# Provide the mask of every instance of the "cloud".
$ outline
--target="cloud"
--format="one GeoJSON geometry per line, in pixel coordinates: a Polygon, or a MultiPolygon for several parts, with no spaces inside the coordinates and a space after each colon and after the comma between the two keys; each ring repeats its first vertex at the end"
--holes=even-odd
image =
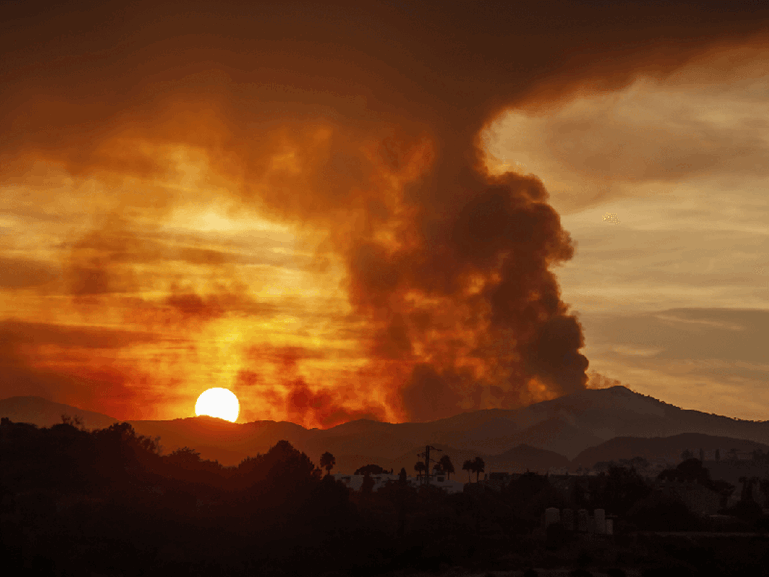
{"type": "Polygon", "coordinates": [[[261,405],[258,413],[252,409],[246,409],[245,419],[254,419],[257,414],[274,413],[285,419],[309,428],[328,428],[351,420],[364,418],[382,420],[387,416],[386,408],[373,398],[363,397],[353,384],[336,382],[331,387],[316,383],[311,384],[302,373],[301,366],[303,360],[324,358],[323,352],[302,349],[298,347],[264,347],[253,347],[249,352],[249,368],[239,370],[233,391],[242,399],[248,400],[252,406],[257,404],[261,405]]]}
{"type": "Polygon", "coordinates": [[[663,348],[650,348],[638,347],[623,345],[614,345],[612,350],[622,355],[638,356],[643,357],[652,357],[658,354],[664,350],[663,348]]]}
{"type": "Polygon", "coordinates": [[[47,284],[57,276],[57,271],[47,263],[31,259],[21,258],[4,257],[0,256],[0,270],[2,270],[2,274],[0,274],[0,287],[13,289],[18,288],[35,287],[47,284]]]}
{"type": "MultiPolygon", "coordinates": [[[[629,85],[640,76],[664,77],[708,50],[739,43],[766,26],[745,3],[692,6],[689,2],[658,4],[651,9],[633,3],[550,2],[523,6],[464,5],[423,2],[408,8],[385,2],[286,3],[270,7],[237,3],[138,2],[105,12],[88,5],[53,6],[32,2],[5,8],[10,25],[0,41],[8,74],[0,93],[2,179],[5,183],[47,165],[59,167],[60,184],[73,195],[48,192],[52,203],[68,205],[78,224],[59,229],[66,251],[61,289],[76,312],[93,322],[106,317],[198,339],[198,355],[214,342],[273,340],[271,349],[286,351],[283,340],[302,350],[327,347],[319,336],[358,337],[346,350],[358,363],[350,370],[337,358],[334,370],[320,371],[324,359],[305,354],[272,366],[264,404],[294,421],[324,426],[361,414],[422,420],[496,403],[513,406],[536,390],[549,397],[585,388],[588,378],[581,323],[563,300],[552,268],[573,258],[574,245],[551,204],[543,182],[534,175],[488,173],[481,133],[508,109],[556,107],[582,91],[610,92],[629,85]],[[270,220],[296,232],[296,259],[273,247],[246,255],[232,248],[181,245],[157,236],[184,209],[197,206],[200,213],[219,205],[245,218],[270,220]],[[278,269],[261,292],[252,287],[255,263],[278,269]],[[327,307],[322,297],[339,293],[346,306],[327,307]],[[353,384],[347,372],[372,378],[364,386],[353,384]],[[292,316],[288,298],[305,299],[292,316]],[[320,369],[316,379],[307,377],[308,366],[320,369]],[[218,339],[204,331],[222,331],[218,339]]],[[[208,370],[256,390],[252,360],[219,343],[208,370]]],[[[146,364],[160,355],[144,351],[146,364]]]]}
{"type": "Polygon", "coordinates": [[[657,359],[718,359],[760,363],[764,357],[760,345],[769,335],[769,314],[766,310],[732,309],[671,309],[640,314],[606,315],[587,314],[582,317],[595,336],[590,346],[605,346],[625,352],[622,347],[637,351],[660,350],[653,356],[657,359]]]}
{"type": "Polygon", "coordinates": [[[626,87],[616,92],[586,91],[544,115],[523,107],[512,110],[498,119],[485,134],[496,170],[508,169],[523,173],[533,172],[545,179],[551,192],[558,200],[559,210],[571,213],[616,199],[662,195],[688,181],[695,183],[701,196],[703,186],[719,182],[728,187],[769,177],[769,147],[764,136],[766,129],[764,100],[755,96],[767,93],[767,81],[759,69],[762,60],[753,45],[712,52],[709,58],[692,62],[663,80],[639,77],[626,87]],[[732,70],[715,64],[718,58],[732,58],[732,70]]]}

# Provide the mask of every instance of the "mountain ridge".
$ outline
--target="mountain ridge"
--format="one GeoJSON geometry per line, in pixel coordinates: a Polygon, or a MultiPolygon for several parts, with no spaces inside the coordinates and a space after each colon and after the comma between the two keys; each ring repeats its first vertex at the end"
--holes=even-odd
{"type": "MultiPolygon", "coordinates": [[[[247,423],[232,423],[212,418],[190,417],[167,420],[128,420],[138,434],[161,438],[161,444],[168,452],[184,446],[196,448],[204,459],[218,460],[223,464],[235,464],[247,456],[263,453],[280,440],[285,439],[314,459],[327,450],[336,456],[340,467],[346,469],[361,461],[376,462],[385,468],[406,466],[405,456],[414,453],[409,472],[416,460],[415,448],[429,445],[449,447],[456,455],[482,456],[494,468],[505,465],[535,469],[527,465],[560,467],[577,460],[583,452],[616,438],[628,437],[646,439],[696,433],[769,445],[769,421],[750,421],[680,408],[620,385],[604,389],[589,389],[516,409],[484,409],[424,423],[391,423],[360,419],[325,429],[308,429],[288,421],[254,421],[247,423]],[[527,457],[518,447],[522,445],[550,453],[527,457]]],[[[0,416],[46,427],[61,421],[61,413],[89,415],[83,424],[89,428],[108,426],[118,419],[35,397],[13,397],[0,401],[0,416]]]]}

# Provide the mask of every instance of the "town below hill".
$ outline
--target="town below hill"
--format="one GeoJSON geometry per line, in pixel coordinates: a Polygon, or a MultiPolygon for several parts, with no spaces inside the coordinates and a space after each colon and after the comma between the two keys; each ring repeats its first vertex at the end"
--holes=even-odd
{"type": "MultiPolygon", "coordinates": [[[[483,457],[453,463],[450,456],[427,445],[414,475],[369,464],[347,474],[335,472],[336,458],[327,450],[316,461],[284,439],[233,467],[205,459],[194,448],[184,447],[167,453],[160,450],[160,440],[138,434],[130,423],[114,423],[106,428],[87,430],[74,417],[47,428],[3,418],[0,422],[0,527],[4,551],[4,566],[10,574],[145,574],[297,575],[310,567],[321,576],[354,577],[365,575],[478,574],[600,576],[685,574],[690,575],[760,575],[769,562],[769,476],[740,476],[736,485],[714,476],[692,449],[685,450],[677,463],[651,478],[638,473],[645,460],[639,456],[622,463],[608,463],[605,470],[565,474],[487,472],[483,457]],[[457,481],[460,471],[469,479],[457,481]]],[[[714,461],[728,470],[745,462],[766,469],[769,453],[757,449],[747,461],[734,452],[714,461]]]]}

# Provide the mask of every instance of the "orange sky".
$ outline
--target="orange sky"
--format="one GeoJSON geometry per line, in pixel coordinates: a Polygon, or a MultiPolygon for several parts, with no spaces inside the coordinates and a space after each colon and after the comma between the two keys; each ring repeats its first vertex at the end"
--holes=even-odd
{"type": "Polygon", "coordinates": [[[392,421],[429,420],[479,408],[514,407],[618,379],[636,390],[686,407],[756,419],[768,410],[766,350],[755,344],[769,337],[766,184],[767,25],[769,13],[747,2],[551,2],[533,3],[282,3],[269,6],[230,2],[2,3],[0,85],[0,396],[37,395],[126,419],[183,417],[192,414],[196,397],[208,387],[228,387],[241,398],[241,421],[273,418],[321,428],[364,416],[392,421]]]}

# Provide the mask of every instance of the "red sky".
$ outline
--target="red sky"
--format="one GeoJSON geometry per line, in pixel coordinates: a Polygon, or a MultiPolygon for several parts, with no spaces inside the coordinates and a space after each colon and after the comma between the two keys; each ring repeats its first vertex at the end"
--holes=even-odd
{"type": "Polygon", "coordinates": [[[681,406],[757,419],[769,408],[765,343],[769,332],[766,184],[767,10],[752,2],[653,2],[316,3],[156,2],[4,3],[0,6],[0,344],[0,396],[37,395],[126,419],[188,417],[199,394],[208,387],[228,387],[241,398],[241,420],[274,419],[324,427],[362,416],[393,421],[429,420],[479,408],[513,407],[615,380],[681,406]]]}

